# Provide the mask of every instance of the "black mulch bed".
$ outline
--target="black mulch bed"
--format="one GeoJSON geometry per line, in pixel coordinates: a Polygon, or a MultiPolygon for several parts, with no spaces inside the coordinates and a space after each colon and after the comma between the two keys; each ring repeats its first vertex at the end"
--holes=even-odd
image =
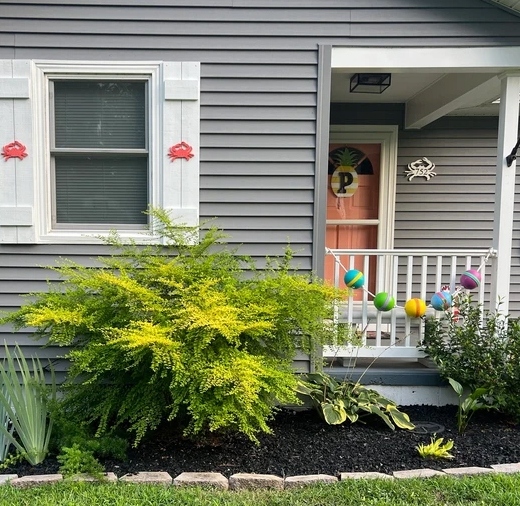
{"type": "MultiPolygon", "coordinates": [[[[255,445],[243,436],[232,435],[197,443],[184,439],[177,433],[164,428],[136,449],[130,450],[127,462],[105,461],[106,471],[114,471],[118,476],[141,471],[166,471],[175,477],[182,472],[219,472],[227,476],[240,472],[273,474],[281,476],[322,473],[336,475],[342,472],[375,471],[389,473],[393,471],[428,467],[438,469],[452,467],[475,466],[488,467],[493,464],[520,462],[520,426],[512,423],[506,418],[492,411],[476,413],[464,435],[459,435],[456,426],[456,407],[411,406],[403,409],[414,422],[425,421],[443,425],[445,430],[437,435],[454,441],[453,460],[425,460],[419,457],[415,448],[418,443],[430,441],[430,434],[418,434],[403,430],[393,431],[376,419],[367,424],[328,426],[312,411],[282,410],[271,423],[274,434],[260,436],[260,445],[255,445]]],[[[0,472],[13,472],[20,475],[56,473],[59,466],[51,456],[41,465],[34,467],[23,464],[0,472]]]]}

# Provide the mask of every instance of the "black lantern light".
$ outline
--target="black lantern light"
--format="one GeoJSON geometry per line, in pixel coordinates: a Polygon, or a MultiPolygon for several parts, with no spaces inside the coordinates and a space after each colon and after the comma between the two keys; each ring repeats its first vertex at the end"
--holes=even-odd
{"type": "Polygon", "coordinates": [[[387,73],[355,73],[350,80],[350,93],[375,93],[380,94],[384,92],[391,84],[391,74],[387,73]]]}

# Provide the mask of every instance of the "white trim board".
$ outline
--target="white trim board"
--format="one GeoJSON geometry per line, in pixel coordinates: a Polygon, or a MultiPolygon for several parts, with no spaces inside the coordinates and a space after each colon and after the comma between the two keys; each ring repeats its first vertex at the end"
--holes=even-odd
{"type": "Polygon", "coordinates": [[[494,73],[520,68],[520,46],[512,46],[490,47],[484,46],[480,47],[442,47],[438,48],[420,47],[393,48],[389,47],[332,47],[332,68],[348,68],[354,71],[360,71],[368,69],[375,71],[408,72],[415,69],[422,72],[451,72],[455,69],[459,72],[480,72],[484,71],[494,73]]]}
{"type": "Polygon", "coordinates": [[[392,399],[400,406],[424,405],[441,406],[458,404],[458,398],[450,386],[412,386],[406,385],[402,386],[396,385],[379,385],[367,384],[366,386],[375,390],[382,395],[392,399]]]}

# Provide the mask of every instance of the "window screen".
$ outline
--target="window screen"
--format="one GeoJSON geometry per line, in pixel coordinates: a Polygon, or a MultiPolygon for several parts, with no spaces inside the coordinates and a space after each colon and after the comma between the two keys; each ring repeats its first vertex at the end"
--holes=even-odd
{"type": "Polygon", "coordinates": [[[142,213],[147,209],[148,197],[148,158],[146,132],[146,83],[142,81],[107,81],[55,80],[54,84],[54,144],[52,152],[55,184],[55,224],[130,225],[146,225],[147,217],[142,213]]]}

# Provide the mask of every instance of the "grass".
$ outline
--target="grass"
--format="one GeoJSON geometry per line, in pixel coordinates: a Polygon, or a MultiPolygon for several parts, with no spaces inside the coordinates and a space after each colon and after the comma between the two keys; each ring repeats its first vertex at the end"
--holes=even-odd
{"type": "Polygon", "coordinates": [[[0,505],[35,506],[104,506],[149,506],[178,505],[245,506],[249,505],[296,506],[348,506],[352,505],[393,506],[460,506],[478,505],[513,506],[520,505],[520,474],[512,475],[490,475],[461,478],[445,477],[426,479],[396,480],[358,480],[346,481],[333,485],[310,486],[304,489],[283,491],[229,492],[192,488],[165,487],[128,484],[98,484],[65,482],[24,490],[16,489],[8,485],[0,487],[0,505]]]}

